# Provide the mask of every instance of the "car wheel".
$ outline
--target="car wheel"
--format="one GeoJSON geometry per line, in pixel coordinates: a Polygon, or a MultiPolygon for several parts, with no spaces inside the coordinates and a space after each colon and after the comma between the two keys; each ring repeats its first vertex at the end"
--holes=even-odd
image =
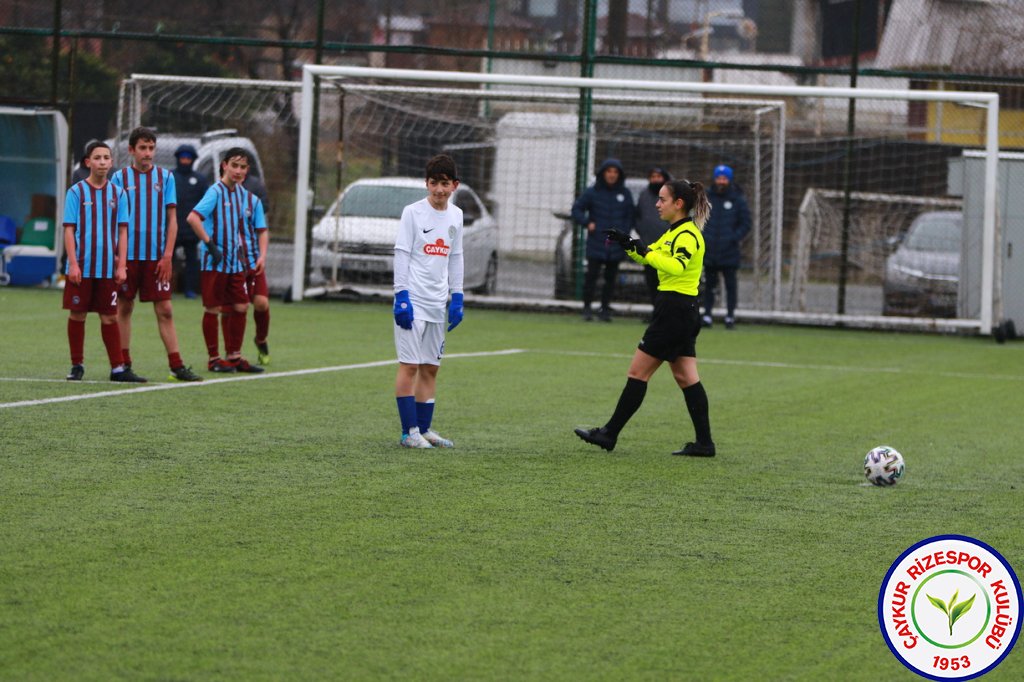
{"type": "Polygon", "coordinates": [[[484,283],[472,291],[482,295],[492,296],[496,294],[497,285],[498,263],[498,259],[496,254],[492,254],[488,262],[486,270],[484,283]]]}

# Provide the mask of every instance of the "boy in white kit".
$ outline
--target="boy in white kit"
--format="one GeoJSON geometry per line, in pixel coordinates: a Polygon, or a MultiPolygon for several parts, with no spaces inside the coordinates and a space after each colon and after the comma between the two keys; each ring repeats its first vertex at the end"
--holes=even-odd
{"type": "Polygon", "coordinates": [[[437,155],[426,164],[427,197],[404,208],[396,241],[394,259],[394,335],[399,364],[396,380],[396,400],[402,428],[401,446],[413,448],[453,447],[453,443],[431,429],[436,390],[436,377],[444,350],[446,320],[449,332],[463,320],[463,211],[449,201],[459,185],[455,163],[448,155],[437,155]]]}

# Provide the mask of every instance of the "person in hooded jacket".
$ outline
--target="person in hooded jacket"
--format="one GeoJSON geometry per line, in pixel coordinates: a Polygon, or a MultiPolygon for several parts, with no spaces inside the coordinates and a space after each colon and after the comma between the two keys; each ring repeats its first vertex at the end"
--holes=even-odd
{"type": "MultiPolygon", "coordinates": [[[[201,174],[195,171],[193,166],[198,154],[195,147],[188,144],[182,144],[175,151],[177,163],[174,173],[178,201],[176,205],[178,224],[182,226],[188,226],[187,218],[196,204],[202,199],[209,185],[209,181],[201,174]]],[[[192,229],[178,229],[176,247],[181,247],[184,253],[184,291],[186,298],[196,298],[200,289],[200,270],[197,250],[199,241],[192,229]]]]}
{"type": "Polygon", "coordinates": [[[589,321],[593,319],[592,305],[597,281],[603,268],[604,279],[598,316],[601,321],[611,322],[610,302],[612,298],[620,264],[625,257],[625,251],[619,244],[606,238],[605,230],[617,229],[627,233],[633,228],[635,219],[634,201],[630,191],[625,185],[625,173],[618,159],[610,158],[603,162],[597,171],[595,183],[586,189],[574,202],[571,212],[574,222],[586,228],[587,232],[586,250],[587,268],[584,282],[583,301],[583,319],[589,321]]]}
{"type": "Polygon", "coordinates": [[[703,326],[709,327],[713,324],[712,312],[719,275],[724,279],[726,294],[726,315],[724,322],[727,329],[733,329],[738,298],[737,283],[737,274],[741,258],[740,244],[751,228],[751,218],[746,200],[739,188],[733,182],[734,173],[732,168],[726,165],[718,165],[713,172],[713,191],[707,194],[711,207],[711,214],[703,230],[706,246],[706,254],[704,260],[705,285],[703,301],[704,313],[702,319],[703,326]]]}
{"type": "MultiPolygon", "coordinates": [[[[657,206],[660,189],[667,182],[672,180],[670,173],[662,167],[654,166],[648,170],[648,186],[637,195],[636,202],[636,222],[635,229],[644,243],[654,243],[664,232],[664,222],[660,216],[657,206]]],[[[659,280],[657,270],[649,265],[644,265],[644,272],[645,279],[652,305],[657,297],[659,280]]]]}

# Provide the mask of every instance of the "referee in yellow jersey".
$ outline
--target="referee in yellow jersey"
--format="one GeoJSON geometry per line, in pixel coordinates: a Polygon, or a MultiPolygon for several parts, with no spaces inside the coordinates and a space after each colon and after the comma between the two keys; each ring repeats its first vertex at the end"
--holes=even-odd
{"type": "Polygon", "coordinates": [[[675,380],[681,389],[695,432],[695,442],[688,442],[672,455],[711,457],[715,455],[708,414],[708,398],[697,372],[695,344],[701,325],[697,296],[705,250],[701,229],[709,216],[711,208],[702,184],[678,180],[663,184],[656,203],[660,217],[671,226],[655,243],[647,245],[618,230],[607,230],[608,238],[622,245],[631,259],[657,269],[659,281],[652,319],[635,353],[628,371],[628,378],[613,414],[605,426],[590,429],[578,428],[574,431],[582,440],[610,451],[614,449],[620,432],[643,402],[649,380],[664,361],[669,363],[675,380]]]}

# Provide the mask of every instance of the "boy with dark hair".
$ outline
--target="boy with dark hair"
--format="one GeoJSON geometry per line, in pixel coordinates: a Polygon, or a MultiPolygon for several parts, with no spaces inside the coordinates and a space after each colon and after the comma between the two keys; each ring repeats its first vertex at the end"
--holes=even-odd
{"type": "Polygon", "coordinates": [[[133,314],[136,294],[141,302],[153,302],[160,336],[167,353],[171,379],[181,381],[202,381],[200,377],[184,364],[180,354],[173,318],[171,282],[173,252],[178,228],[176,212],[176,187],[173,173],[155,166],[156,136],[153,130],[139,126],[130,133],[128,150],[132,158],[131,165],[114,173],[110,181],[124,190],[127,195],[131,217],[128,231],[126,280],[120,285],[117,313],[124,364],[128,367],[132,366],[130,347],[133,314]]]}
{"type": "Polygon", "coordinates": [[[447,331],[451,331],[463,320],[463,211],[450,200],[459,184],[455,163],[448,155],[437,155],[426,164],[426,198],[404,207],[395,244],[394,271],[394,337],[399,362],[395,393],[402,431],[400,445],[411,448],[454,447],[454,443],[431,429],[436,391],[436,377],[444,350],[446,317],[448,322],[447,331]]]}
{"type": "Polygon", "coordinates": [[[240,257],[242,235],[246,229],[246,223],[254,218],[255,210],[249,199],[250,193],[242,186],[251,161],[249,154],[245,149],[236,147],[228,150],[220,163],[221,179],[210,187],[188,217],[189,224],[204,246],[201,258],[202,273],[201,277],[202,299],[205,310],[202,327],[209,355],[208,368],[212,372],[227,373],[240,372],[257,373],[264,371],[262,367],[251,364],[240,355],[244,336],[249,298],[246,288],[246,265],[240,257]],[[225,358],[219,356],[218,315],[220,315],[225,344],[225,358]]]}
{"type": "Polygon", "coordinates": [[[111,150],[105,142],[93,141],[86,149],[84,162],[89,171],[89,177],[76,183],[67,192],[64,213],[64,246],[67,256],[65,269],[66,281],[63,297],[63,307],[69,311],[67,330],[72,366],[66,380],[81,381],[84,375],[84,346],[85,322],[88,312],[97,312],[101,320],[101,334],[111,367],[110,381],[145,383],[145,379],[137,376],[123,364],[117,318],[117,286],[126,279],[127,230],[129,216],[128,201],[123,191],[108,180],[112,162],[111,150]]]}
{"type": "Polygon", "coordinates": [[[269,234],[264,201],[251,189],[246,202],[246,217],[242,239],[243,258],[246,266],[246,287],[253,309],[254,321],[256,329],[254,340],[258,353],[258,364],[266,366],[270,361],[268,339],[270,319],[269,302],[269,290],[266,273],[266,259],[269,242],[269,234]]]}

